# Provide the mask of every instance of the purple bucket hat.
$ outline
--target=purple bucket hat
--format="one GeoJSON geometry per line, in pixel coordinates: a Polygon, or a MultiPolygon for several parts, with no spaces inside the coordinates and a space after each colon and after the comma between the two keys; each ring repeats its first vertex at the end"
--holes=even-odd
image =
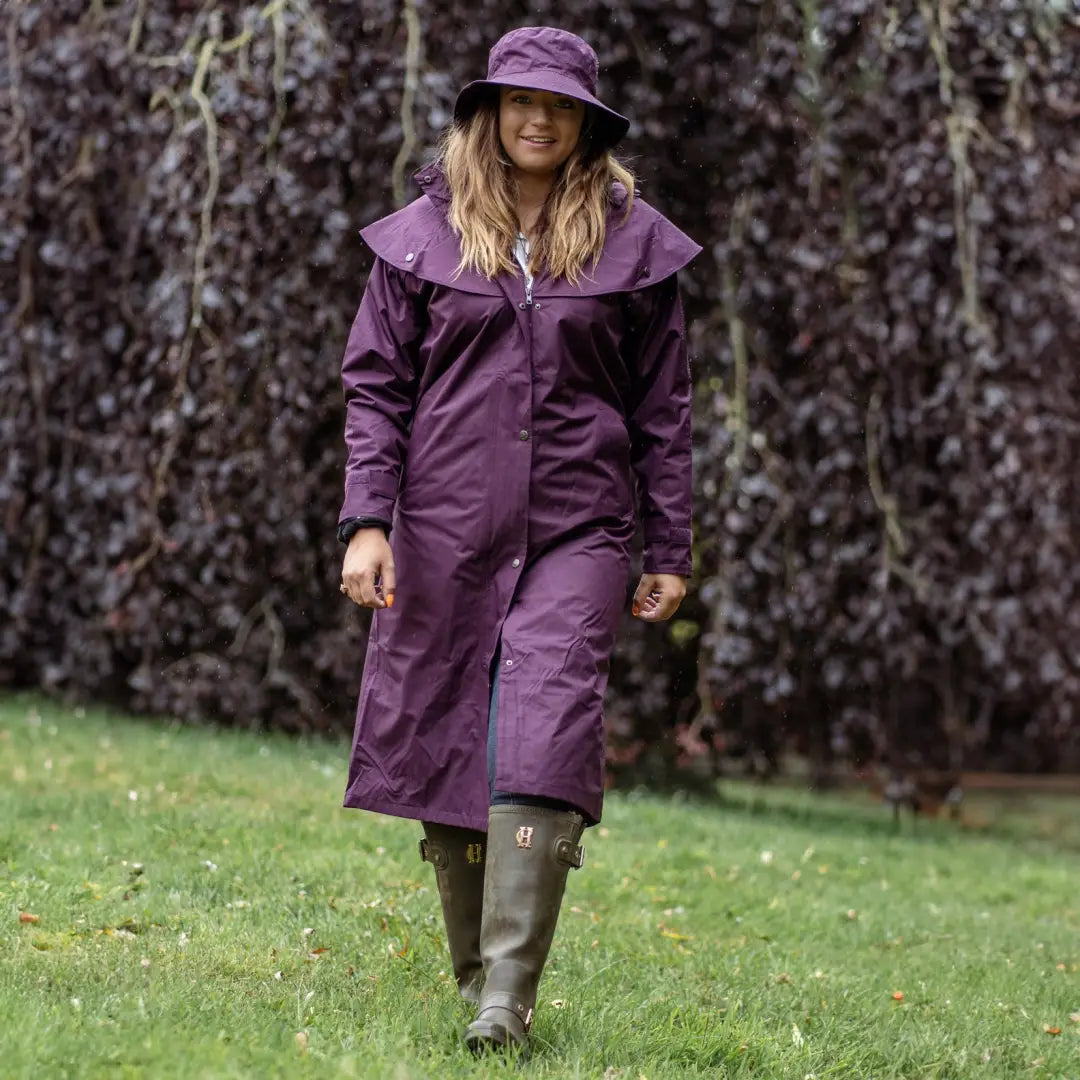
{"type": "Polygon", "coordinates": [[[629,127],[628,119],[606,106],[595,97],[599,63],[594,50],[581,38],[567,31],[548,27],[525,27],[507,33],[490,49],[487,78],[469,83],[460,91],[455,106],[455,120],[465,120],[474,113],[486,86],[512,86],[545,91],[577,99],[595,108],[593,138],[607,150],[624,137],[629,127]]]}

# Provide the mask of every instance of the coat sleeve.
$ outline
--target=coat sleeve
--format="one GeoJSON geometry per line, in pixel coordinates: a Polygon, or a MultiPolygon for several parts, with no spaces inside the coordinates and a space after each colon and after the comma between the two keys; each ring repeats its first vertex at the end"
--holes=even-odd
{"type": "Polygon", "coordinates": [[[628,425],[631,441],[631,460],[637,483],[639,507],[644,533],[644,572],[691,575],[691,508],[692,486],[691,414],[692,391],[686,346],[684,316],[675,274],[661,282],[631,296],[630,330],[636,343],[633,371],[634,384],[628,425]]]}
{"type": "Polygon", "coordinates": [[[352,326],[342,364],[342,380],[346,407],[345,438],[347,453],[344,502],[339,515],[339,523],[358,517],[392,521],[416,396],[419,368],[418,353],[426,322],[422,282],[376,258],[362,301],[352,326]]]}

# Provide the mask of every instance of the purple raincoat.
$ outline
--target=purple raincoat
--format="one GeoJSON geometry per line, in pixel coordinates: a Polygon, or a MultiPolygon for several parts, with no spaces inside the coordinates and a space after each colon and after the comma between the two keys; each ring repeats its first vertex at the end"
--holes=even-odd
{"type": "Polygon", "coordinates": [[[613,199],[602,258],[577,286],[540,274],[528,299],[521,274],[489,280],[470,270],[455,276],[461,250],[447,219],[449,191],[437,166],[418,173],[423,196],[361,232],[377,257],[342,360],[348,456],[341,518],[379,517],[394,523],[390,537],[398,580],[394,607],[374,612],[357,714],[345,806],[486,830],[490,797],[486,757],[493,657],[499,654],[495,786],[499,790],[564,800],[600,818],[604,775],[602,706],[610,656],[627,588],[636,503],[644,525],[646,572],[691,573],[691,389],[676,274],[701,248],[639,198],[625,221],[625,192],[613,199]]]}

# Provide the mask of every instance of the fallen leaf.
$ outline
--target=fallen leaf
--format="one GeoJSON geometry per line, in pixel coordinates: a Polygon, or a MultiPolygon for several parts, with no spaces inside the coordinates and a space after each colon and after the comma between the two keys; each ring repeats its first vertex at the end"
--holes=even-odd
{"type": "Polygon", "coordinates": [[[797,1024],[792,1024],[792,1042],[797,1047],[803,1047],[805,1040],[797,1024]]]}
{"type": "Polygon", "coordinates": [[[1047,1025],[1043,1025],[1044,1032],[1050,1035],[1055,1036],[1060,1035],[1062,1030],[1060,1027],[1047,1025]]]}
{"type": "Polygon", "coordinates": [[[681,941],[694,940],[691,936],[681,934],[675,931],[666,928],[662,928],[661,931],[662,936],[677,941],[681,941]]]}
{"type": "Polygon", "coordinates": [[[850,921],[855,921],[859,918],[856,909],[849,909],[846,913],[846,918],[850,921]]]}
{"type": "Polygon", "coordinates": [[[893,1000],[900,1002],[904,1001],[904,996],[903,992],[898,990],[892,994],[893,1000]]]}
{"type": "Polygon", "coordinates": [[[1069,1020],[1074,1023],[1080,1024],[1080,1012],[1077,1012],[1069,1015],[1069,1020]]]}
{"type": "Polygon", "coordinates": [[[40,921],[40,916],[26,912],[19,912],[19,922],[26,924],[38,924],[40,921]]]}
{"type": "Polygon", "coordinates": [[[790,974],[786,972],[782,972],[775,976],[775,982],[778,984],[792,984],[792,978],[790,974]]]}
{"type": "Polygon", "coordinates": [[[317,957],[329,951],[328,947],[318,947],[318,948],[311,950],[308,955],[312,957],[317,957]]]}
{"type": "Polygon", "coordinates": [[[561,999],[555,999],[550,1002],[550,1007],[558,1009],[564,1008],[566,1004],[565,1000],[561,999]]]}
{"type": "Polygon", "coordinates": [[[295,1034],[295,1041],[297,1046],[301,1053],[306,1053],[308,1046],[308,1035],[306,1031],[301,1031],[295,1034]]]}

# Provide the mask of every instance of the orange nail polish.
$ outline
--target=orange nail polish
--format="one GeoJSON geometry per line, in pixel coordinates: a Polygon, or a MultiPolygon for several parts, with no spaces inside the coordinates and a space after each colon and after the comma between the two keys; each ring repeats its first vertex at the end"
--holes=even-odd
{"type": "Polygon", "coordinates": [[[640,613],[640,609],[639,605],[635,603],[632,607],[632,614],[637,617],[640,613]]]}
{"type": "Polygon", "coordinates": [[[388,593],[386,597],[386,604],[388,608],[392,608],[394,604],[394,593],[388,593]]]}

